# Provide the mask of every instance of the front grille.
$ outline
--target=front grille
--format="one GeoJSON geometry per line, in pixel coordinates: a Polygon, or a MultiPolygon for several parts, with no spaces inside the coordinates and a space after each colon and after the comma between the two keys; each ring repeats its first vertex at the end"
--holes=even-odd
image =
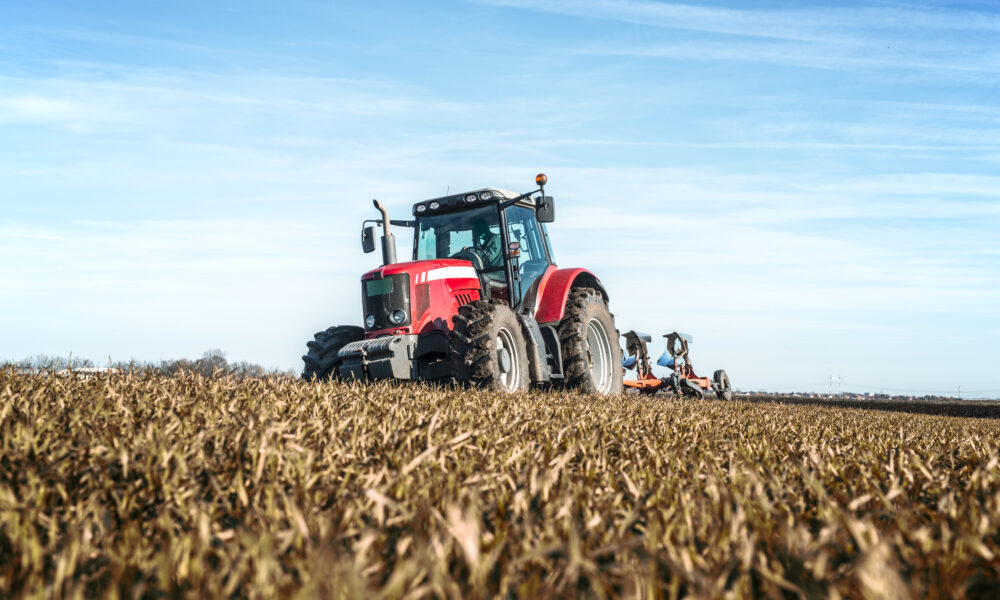
{"type": "Polygon", "coordinates": [[[411,324],[409,281],[409,276],[405,274],[396,274],[377,279],[367,279],[362,281],[364,316],[373,315],[375,319],[375,325],[368,330],[376,330],[401,327],[411,324]],[[390,322],[389,315],[398,308],[406,314],[406,319],[401,323],[390,322]]]}

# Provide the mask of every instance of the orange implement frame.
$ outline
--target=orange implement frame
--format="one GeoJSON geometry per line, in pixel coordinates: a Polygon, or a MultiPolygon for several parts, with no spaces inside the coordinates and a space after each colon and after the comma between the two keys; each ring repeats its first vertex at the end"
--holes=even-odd
{"type": "MultiPolygon", "coordinates": [[[[626,388],[635,389],[642,393],[653,394],[663,389],[668,389],[673,387],[670,378],[662,379],[655,377],[650,372],[634,380],[624,380],[623,383],[626,388]]],[[[705,391],[714,390],[711,381],[706,377],[699,377],[692,374],[681,379],[681,386],[685,381],[696,385],[705,391]]]]}
{"type": "Polygon", "coordinates": [[[647,374],[646,376],[633,380],[624,380],[623,383],[626,388],[635,389],[642,393],[653,394],[667,386],[669,382],[647,374]]]}

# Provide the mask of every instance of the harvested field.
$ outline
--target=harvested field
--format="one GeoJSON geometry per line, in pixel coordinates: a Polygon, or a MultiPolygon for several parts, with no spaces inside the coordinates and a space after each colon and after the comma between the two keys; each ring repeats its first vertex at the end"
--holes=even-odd
{"type": "Polygon", "coordinates": [[[855,399],[833,398],[810,398],[795,396],[780,396],[740,394],[737,399],[747,402],[787,404],[899,412],[918,414],[963,417],[989,418],[1000,419],[1000,400],[895,399],[855,399]]]}
{"type": "Polygon", "coordinates": [[[82,380],[0,372],[0,595],[255,597],[486,597],[494,595],[612,597],[818,597],[995,597],[1000,594],[1000,421],[775,403],[699,401],[621,397],[610,399],[542,392],[511,396],[418,386],[356,386],[302,382],[289,378],[253,379],[111,375],[82,380]]]}

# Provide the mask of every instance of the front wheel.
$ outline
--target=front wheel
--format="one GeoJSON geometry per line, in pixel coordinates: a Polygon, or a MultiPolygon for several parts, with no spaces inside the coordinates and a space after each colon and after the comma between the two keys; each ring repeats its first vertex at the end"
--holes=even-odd
{"type": "Polygon", "coordinates": [[[618,337],[613,318],[603,297],[598,291],[588,288],[578,288],[571,291],[567,301],[563,319],[558,326],[559,337],[562,350],[564,382],[568,388],[594,394],[611,395],[622,393],[623,389],[622,353],[617,341],[618,337]]]}
{"type": "Polygon", "coordinates": [[[361,327],[353,326],[335,326],[315,334],[314,340],[307,342],[308,353],[302,357],[304,363],[304,367],[301,375],[303,379],[309,380],[316,378],[323,380],[328,379],[336,379],[338,375],[337,370],[340,364],[338,353],[343,346],[351,342],[362,340],[364,336],[364,331],[361,327]]]}
{"type": "Polygon", "coordinates": [[[515,313],[504,303],[494,300],[478,300],[459,308],[459,314],[454,317],[454,328],[451,334],[450,351],[454,373],[458,381],[485,388],[508,392],[527,390],[530,382],[528,369],[527,346],[521,326],[515,313]]]}

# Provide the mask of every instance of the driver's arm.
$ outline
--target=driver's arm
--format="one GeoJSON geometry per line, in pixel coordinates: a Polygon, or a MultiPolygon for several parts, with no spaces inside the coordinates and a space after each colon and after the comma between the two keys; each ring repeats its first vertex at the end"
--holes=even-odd
{"type": "Polygon", "coordinates": [[[502,266],[502,252],[500,236],[495,234],[487,236],[482,246],[482,252],[485,264],[487,268],[493,268],[502,266]]]}

